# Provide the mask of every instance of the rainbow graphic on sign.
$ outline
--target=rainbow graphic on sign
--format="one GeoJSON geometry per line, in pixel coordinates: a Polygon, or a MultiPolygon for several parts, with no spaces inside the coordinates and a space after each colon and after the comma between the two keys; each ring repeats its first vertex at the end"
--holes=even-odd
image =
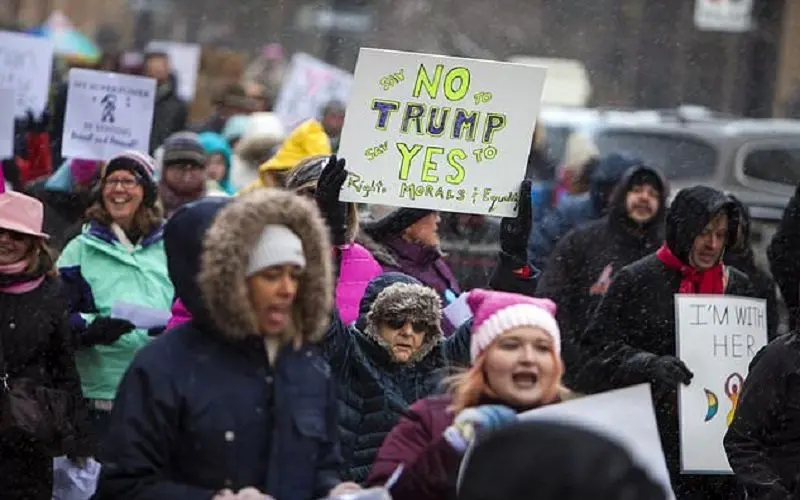
{"type": "MultiPolygon", "coordinates": [[[[731,407],[726,416],[726,422],[729,427],[735,415],[738,404],[742,386],[744,382],[744,378],[739,373],[733,373],[726,378],[724,385],[724,391],[726,395],[731,402],[731,407]]],[[[704,391],[707,401],[707,411],[703,421],[707,422],[711,421],[719,412],[719,400],[716,394],[710,390],[704,387],[704,391]]]]}

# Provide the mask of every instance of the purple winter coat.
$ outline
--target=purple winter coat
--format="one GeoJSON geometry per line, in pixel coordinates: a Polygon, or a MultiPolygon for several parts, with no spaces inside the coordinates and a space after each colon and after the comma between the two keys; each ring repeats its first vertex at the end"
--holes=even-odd
{"type": "Polygon", "coordinates": [[[461,291],[456,279],[438,249],[407,241],[400,236],[392,236],[381,243],[391,251],[397,262],[397,266],[384,263],[383,268],[384,272],[400,272],[411,276],[437,291],[446,305],[449,301],[446,293],[449,289],[456,296],[460,295],[461,291]]]}

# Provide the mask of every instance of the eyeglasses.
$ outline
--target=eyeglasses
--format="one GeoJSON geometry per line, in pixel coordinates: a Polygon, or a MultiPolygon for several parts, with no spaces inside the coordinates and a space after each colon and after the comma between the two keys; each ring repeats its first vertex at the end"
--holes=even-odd
{"type": "Polygon", "coordinates": [[[22,233],[2,228],[0,228],[0,236],[4,235],[8,235],[11,240],[19,242],[25,240],[28,236],[22,233]]]}
{"type": "Polygon", "coordinates": [[[425,333],[429,328],[431,326],[424,322],[417,321],[413,321],[406,318],[391,318],[386,321],[386,325],[390,328],[396,330],[403,328],[406,324],[410,322],[413,331],[419,333],[425,333]]]}
{"type": "Polygon", "coordinates": [[[109,187],[120,186],[127,190],[131,189],[138,185],[139,185],[139,181],[135,179],[127,179],[107,179],[103,181],[104,187],[109,187]]]}

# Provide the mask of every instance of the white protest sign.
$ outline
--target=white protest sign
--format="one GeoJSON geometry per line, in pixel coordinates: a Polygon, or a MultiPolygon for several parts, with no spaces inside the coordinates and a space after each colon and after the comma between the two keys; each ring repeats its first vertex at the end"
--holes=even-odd
{"type": "Polygon", "coordinates": [[[515,216],[520,182],[523,180],[547,69],[534,66],[373,49],[361,49],[356,67],[355,80],[348,103],[339,151],[339,155],[347,159],[350,175],[341,193],[341,201],[378,204],[501,216],[515,216]]]}
{"type": "Polygon", "coordinates": [[[52,42],[46,39],[18,33],[4,32],[0,31],[0,87],[7,87],[15,89],[14,116],[19,117],[25,117],[28,110],[32,110],[38,117],[47,106],[53,60],[53,47],[52,42]]]}
{"type": "Polygon", "coordinates": [[[287,73],[275,102],[274,111],[286,128],[290,130],[307,119],[318,118],[324,106],[331,101],[337,101],[346,102],[353,82],[353,75],[337,67],[328,64],[304,53],[297,53],[292,58],[287,73]]]}
{"type": "Polygon", "coordinates": [[[767,342],[766,302],[762,299],[717,295],[675,294],[677,355],[695,375],[690,385],[679,387],[679,407],[681,470],[686,473],[725,474],[731,471],[723,445],[723,439],[738,403],[738,398],[752,358],[767,342]]]}
{"type": "Polygon", "coordinates": [[[552,405],[520,414],[520,420],[540,420],[561,422],[581,426],[616,442],[628,451],[635,462],[648,472],[652,479],[663,485],[673,499],[669,475],[660,440],[649,383],[583,397],[552,405]]]}
{"type": "Polygon", "coordinates": [[[154,79],[135,76],[80,69],[71,69],[69,75],[69,86],[65,117],[62,153],[65,157],[73,157],[96,160],[106,160],[123,151],[132,149],[147,153],[151,134],[156,84],[154,79]]]}
{"type": "Polygon", "coordinates": [[[200,45],[166,41],[153,41],[148,44],[147,51],[157,51],[166,53],[169,58],[171,67],[176,76],[178,85],[177,92],[180,98],[186,101],[192,101],[195,95],[198,72],[200,64],[201,50],[200,45]]]}
{"type": "MultiPolygon", "coordinates": [[[[0,160],[14,157],[14,148],[15,122],[13,113],[0,113],[0,160]]],[[[10,88],[0,88],[0,109],[12,109],[14,106],[15,91],[10,88]]]]}
{"type": "Polygon", "coordinates": [[[753,0],[695,0],[694,22],[696,27],[701,30],[739,33],[749,31],[753,26],[752,16],[753,6],[753,0]]]}

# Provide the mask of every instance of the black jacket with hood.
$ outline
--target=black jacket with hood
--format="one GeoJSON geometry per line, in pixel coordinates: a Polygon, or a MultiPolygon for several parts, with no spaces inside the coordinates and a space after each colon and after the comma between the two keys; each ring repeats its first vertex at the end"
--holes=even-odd
{"type": "Polygon", "coordinates": [[[586,327],[594,309],[610,284],[612,278],[621,268],[655,252],[663,240],[665,208],[668,197],[668,185],[658,170],[647,167],[633,167],[621,180],[612,198],[609,215],[599,220],[573,230],[559,242],[550,258],[547,268],[540,276],[535,295],[553,299],[558,307],[557,318],[562,334],[562,357],[565,363],[565,382],[569,387],[574,365],[578,362],[575,341],[586,327]],[[660,198],[658,211],[650,221],[643,225],[638,224],[628,216],[626,206],[626,195],[633,187],[648,182],[659,191],[660,198]]]}
{"type": "Polygon", "coordinates": [[[337,484],[340,463],[335,384],[320,347],[314,345],[327,327],[332,307],[332,263],[326,228],[312,203],[282,191],[264,190],[237,199],[208,198],[181,208],[168,223],[164,234],[170,274],[177,294],[194,319],[163,334],[139,351],[124,377],[116,399],[96,499],[129,500],[147,498],[208,500],[219,490],[252,487],[281,500],[306,500],[323,497],[337,484]],[[248,297],[245,275],[250,253],[267,224],[285,225],[301,238],[307,265],[301,278],[293,316],[297,332],[293,342],[284,344],[270,364],[262,337],[257,334],[257,322],[248,297]]]}
{"type": "Polygon", "coordinates": [[[444,340],[441,329],[441,304],[437,293],[414,278],[400,273],[386,273],[372,280],[368,286],[360,305],[360,316],[353,327],[346,327],[336,318],[327,333],[322,346],[339,388],[339,420],[344,467],[341,474],[343,479],[360,482],[366,479],[378,450],[386,436],[411,404],[420,399],[439,392],[442,388],[440,382],[447,373],[447,366],[469,364],[469,328],[461,328],[451,337],[444,340]],[[418,351],[408,363],[399,363],[394,359],[390,347],[379,335],[379,325],[390,317],[408,317],[427,324],[431,327],[418,351]]]}
{"type": "Polygon", "coordinates": [[[724,439],[724,444],[730,464],[740,485],[744,487],[748,499],[759,500],[780,500],[800,497],[800,337],[795,331],[775,340],[757,354],[753,360],[739,400],[734,419],[724,439]]]}
{"type": "MultiPolygon", "coordinates": [[[[681,272],[666,267],[655,255],[651,254],[619,271],[595,310],[587,328],[579,338],[579,346],[582,351],[582,366],[577,375],[574,389],[580,392],[599,392],[644,383],[653,383],[654,397],[659,430],[667,464],[678,498],[682,495],[702,495],[698,498],[726,498],[732,482],[726,478],[715,476],[683,476],[679,474],[680,463],[677,404],[677,388],[665,386],[655,379],[650,369],[654,356],[677,356],[674,294],[678,292],[682,278],[681,272]]],[[[719,191],[701,185],[681,191],[671,205],[666,222],[666,243],[678,259],[686,263],[694,240],[715,215],[724,209],[735,214],[735,206],[729,198],[719,191]]],[[[725,267],[726,281],[724,294],[755,297],[755,291],[748,277],[733,267],[725,267]]],[[[729,246],[736,242],[738,217],[730,217],[729,246]]]]}
{"type": "Polygon", "coordinates": [[[800,246],[800,184],[793,195],[784,212],[778,228],[767,250],[767,254],[769,261],[772,275],[777,283],[789,312],[790,329],[796,330],[800,324],[800,276],[800,258],[798,258],[798,250],[800,246]]]}

